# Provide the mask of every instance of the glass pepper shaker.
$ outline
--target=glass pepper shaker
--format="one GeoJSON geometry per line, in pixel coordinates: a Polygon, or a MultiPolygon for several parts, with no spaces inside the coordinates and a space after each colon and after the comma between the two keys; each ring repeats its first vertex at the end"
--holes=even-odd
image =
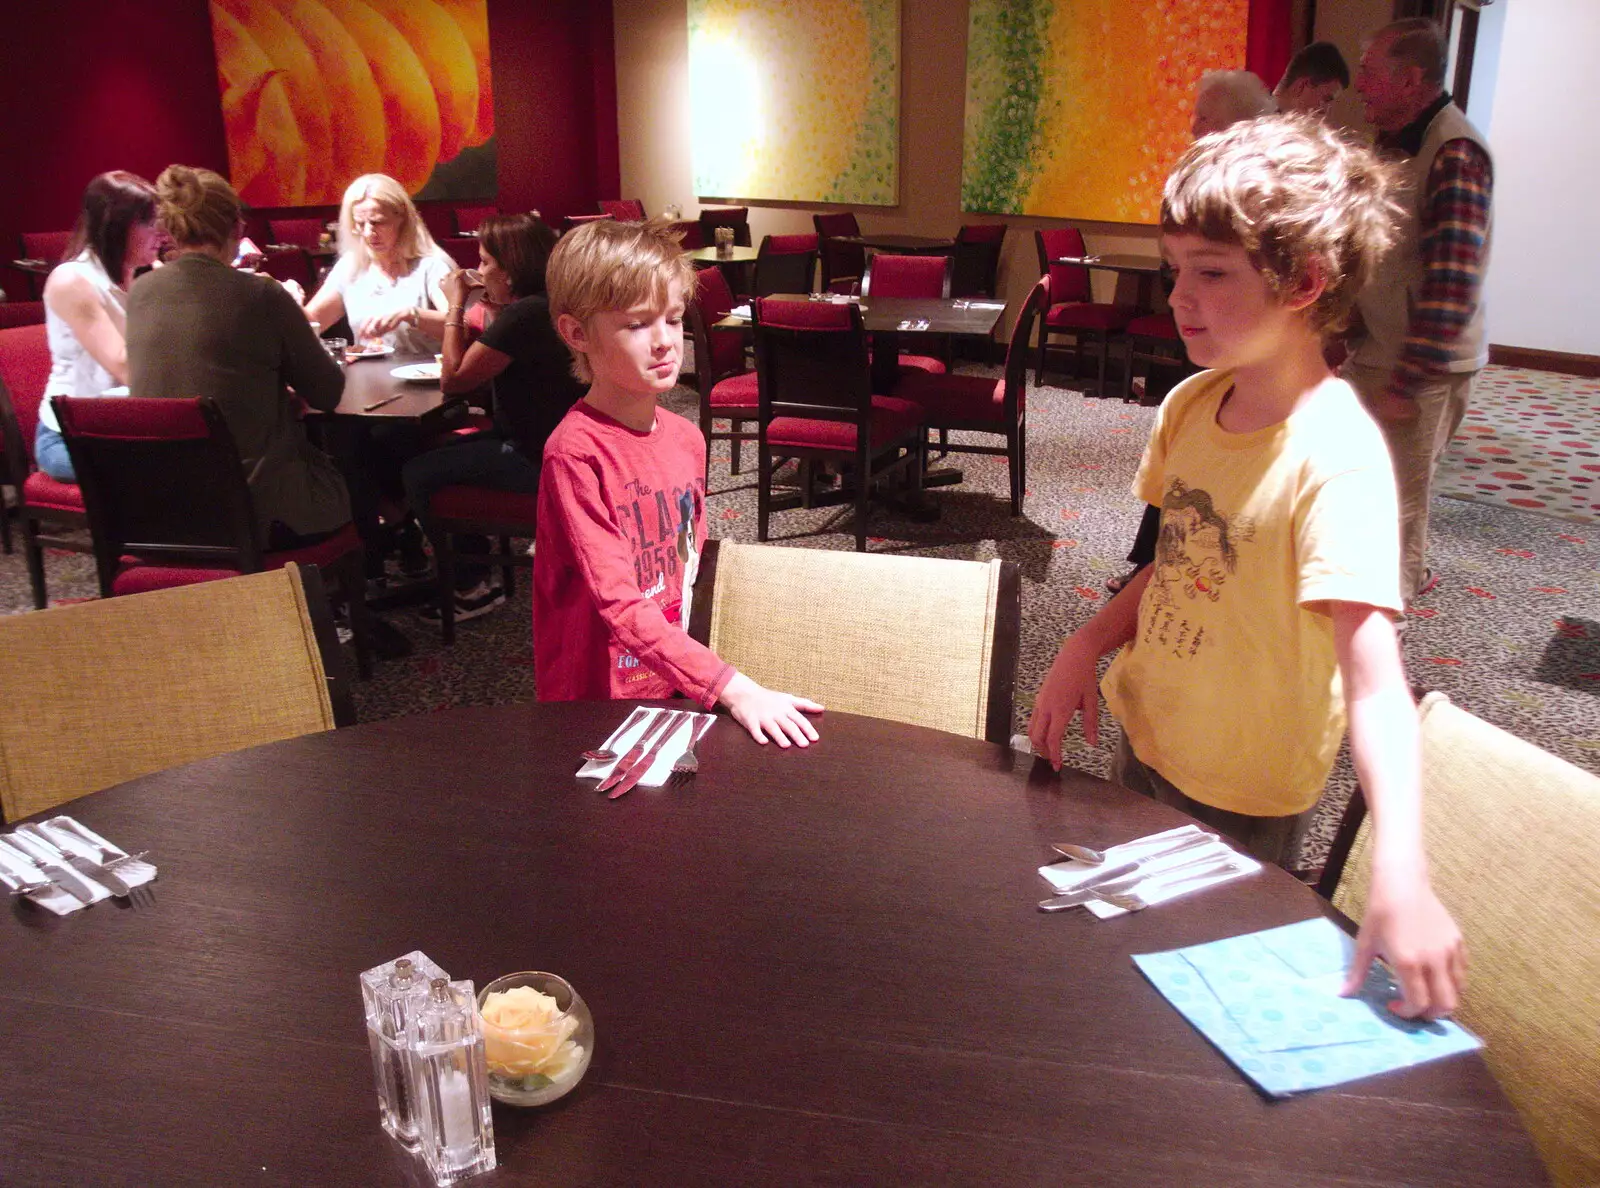
{"type": "Polygon", "coordinates": [[[428,997],[415,1018],[413,1042],[409,1052],[415,1089],[420,1152],[437,1185],[447,1185],[496,1167],[490,1100],[487,1086],[484,1041],[475,1008],[475,997],[471,981],[451,982],[442,977],[431,980],[428,997]]]}
{"type": "Polygon", "coordinates": [[[418,951],[361,974],[367,1028],[382,1126],[407,1149],[416,1149],[418,1138],[414,1093],[410,1080],[411,1072],[406,1052],[416,1014],[427,1000],[429,978],[445,973],[418,951]]]}

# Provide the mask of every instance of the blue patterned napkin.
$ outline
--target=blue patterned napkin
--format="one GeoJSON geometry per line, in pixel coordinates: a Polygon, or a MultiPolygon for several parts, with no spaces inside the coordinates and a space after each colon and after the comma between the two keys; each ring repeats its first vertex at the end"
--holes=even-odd
{"type": "Polygon", "coordinates": [[[1391,1013],[1385,1005],[1400,995],[1388,971],[1375,964],[1360,994],[1347,999],[1338,995],[1355,940],[1322,918],[1188,948],[1133,956],[1134,962],[1163,996],[1260,1089],[1275,1097],[1341,1083],[1482,1047],[1481,1041],[1451,1021],[1408,1021],[1391,1013]]]}

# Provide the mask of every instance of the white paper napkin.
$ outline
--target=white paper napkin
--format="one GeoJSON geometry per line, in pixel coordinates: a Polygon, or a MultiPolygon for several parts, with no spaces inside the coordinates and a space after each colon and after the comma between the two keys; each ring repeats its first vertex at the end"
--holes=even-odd
{"type": "MultiPolygon", "coordinates": [[[[1108,848],[1104,863],[1096,865],[1068,859],[1041,866],[1038,873],[1050,884],[1055,895],[1074,891],[1080,884],[1117,866],[1136,861],[1153,861],[1160,855],[1177,846],[1191,842],[1205,833],[1198,825],[1188,825],[1134,839],[1108,848]]],[[[1185,860],[1196,854],[1198,847],[1183,850],[1178,856],[1185,860]]]]}
{"type": "Polygon", "coordinates": [[[728,316],[744,320],[750,320],[752,316],[751,308],[749,304],[741,304],[730,309],[728,316]]]}
{"type": "MultiPolygon", "coordinates": [[[[1254,873],[1261,865],[1256,860],[1238,852],[1217,837],[1194,824],[1136,839],[1107,849],[1105,863],[1094,865],[1071,860],[1045,865],[1038,869],[1056,895],[1067,893],[1113,867],[1136,861],[1141,863],[1141,881],[1121,889],[1140,896],[1151,906],[1254,873]],[[1204,879],[1197,878],[1196,864],[1227,857],[1234,868],[1204,879]],[[1192,843],[1195,837],[1206,837],[1207,841],[1176,850],[1171,847],[1192,843]]],[[[1100,899],[1092,899],[1081,905],[1101,919],[1127,914],[1127,910],[1100,899]]]]}
{"type": "MultiPolygon", "coordinates": [[[[105,856],[72,833],[75,826],[97,842],[103,843],[121,855],[128,852],[67,816],[57,816],[43,823],[55,828],[47,832],[48,840],[57,850],[68,851],[99,863],[105,856]]],[[[33,861],[25,861],[11,845],[0,845],[0,881],[13,891],[28,882],[47,881],[48,877],[33,861]]],[[[65,915],[90,905],[63,889],[52,885],[43,890],[31,893],[26,898],[57,915],[65,915]]],[[[158,871],[154,865],[139,859],[117,864],[114,871],[131,888],[153,881],[158,871]]],[[[111,892],[92,876],[78,872],[93,893],[93,903],[111,897],[111,892]]]]}
{"type": "MultiPolygon", "coordinates": [[[[649,769],[638,782],[638,786],[657,787],[665,783],[672,773],[672,764],[688,750],[693,731],[703,722],[716,722],[716,714],[689,713],[671,729],[671,735],[655,756],[649,769]]],[[[615,751],[620,758],[612,760],[585,761],[576,774],[581,778],[591,777],[603,780],[662,714],[676,712],[671,709],[653,709],[625,732],[615,730],[600,749],[615,751]]]]}

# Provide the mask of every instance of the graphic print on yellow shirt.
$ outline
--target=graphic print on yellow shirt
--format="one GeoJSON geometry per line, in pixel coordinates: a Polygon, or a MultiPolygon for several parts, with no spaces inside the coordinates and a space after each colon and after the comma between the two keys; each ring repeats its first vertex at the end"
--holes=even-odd
{"type": "Polygon", "coordinates": [[[1191,604],[1201,600],[1214,604],[1223,598],[1228,579],[1237,570],[1239,549],[1254,537],[1254,523],[1249,517],[1227,516],[1216,508],[1208,491],[1189,489],[1181,478],[1172,478],[1162,502],[1162,518],[1153,571],[1145,596],[1152,612],[1143,618],[1140,642],[1170,649],[1175,657],[1194,656],[1204,644],[1205,629],[1188,614],[1191,604]]]}

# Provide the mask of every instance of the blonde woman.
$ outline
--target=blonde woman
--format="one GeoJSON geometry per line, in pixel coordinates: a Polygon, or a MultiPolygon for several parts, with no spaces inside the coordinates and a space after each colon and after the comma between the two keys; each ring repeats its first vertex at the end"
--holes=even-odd
{"type": "Polygon", "coordinates": [[[338,237],[341,256],[318,291],[305,306],[306,318],[325,327],[346,316],[357,342],[379,339],[401,353],[434,354],[442,341],[447,304],[439,284],[454,268],[454,262],[436,245],[403,186],[384,174],[367,174],[353,181],[342,198],[338,237]]]}

